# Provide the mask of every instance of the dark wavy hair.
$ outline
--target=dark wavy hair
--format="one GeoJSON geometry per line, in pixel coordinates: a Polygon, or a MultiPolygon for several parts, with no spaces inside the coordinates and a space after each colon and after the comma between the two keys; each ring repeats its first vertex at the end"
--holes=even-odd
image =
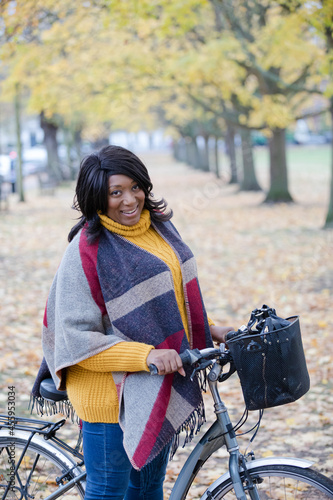
{"type": "Polygon", "coordinates": [[[120,146],[109,145],[96,152],[91,154],[84,158],[81,163],[77,181],[75,195],[73,205],[74,209],[80,211],[82,215],[79,221],[70,231],[68,237],[68,241],[71,241],[81,228],[87,223],[87,234],[89,243],[93,243],[99,235],[102,227],[97,211],[107,214],[108,202],[108,177],[115,174],[122,174],[134,180],[145,193],[145,198],[144,207],[150,211],[151,220],[156,222],[169,220],[173,215],[172,210],[166,211],[167,203],[164,199],[156,200],[153,197],[152,190],[153,186],[146,167],[140,159],[132,152],[120,146]]]}

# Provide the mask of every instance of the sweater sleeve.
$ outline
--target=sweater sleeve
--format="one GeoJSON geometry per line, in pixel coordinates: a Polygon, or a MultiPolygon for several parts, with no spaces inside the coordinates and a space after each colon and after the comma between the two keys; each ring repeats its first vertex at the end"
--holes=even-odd
{"type": "Polygon", "coordinates": [[[44,318],[43,337],[43,348],[46,361],[58,388],[63,391],[66,387],[66,381],[64,369],[87,360],[87,368],[92,363],[91,359],[96,355],[97,367],[102,359],[102,368],[91,367],[92,371],[109,371],[118,369],[118,371],[136,371],[147,370],[146,358],[152,347],[145,344],[139,349],[124,352],[124,346],[128,346],[129,342],[125,342],[114,330],[107,313],[96,270],[97,252],[97,245],[86,245],[82,234],[75,237],[68,247],[63,258],[50,291],[47,306],[47,313],[44,318]],[[111,348],[119,344],[124,344],[121,356],[117,350],[111,355],[111,348]],[[120,364],[114,365],[116,359],[120,364]]]}
{"type": "Polygon", "coordinates": [[[135,342],[127,342],[123,341],[93,356],[78,363],[78,365],[88,370],[99,372],[125,371],[129,372],[142,371],[149,371],[146,361],[148,355],[154,347],[146,344],[135,342]]]}
{"type": "Polygon", "coordinates": [[[213,320],[209,317],[207,317],[209,326],[214,326],[215,324],[213,320]]]}

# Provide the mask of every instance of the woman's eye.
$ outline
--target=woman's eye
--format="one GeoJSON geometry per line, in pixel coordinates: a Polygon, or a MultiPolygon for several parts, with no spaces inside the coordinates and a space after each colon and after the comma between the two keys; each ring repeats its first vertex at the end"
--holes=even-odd
{"type": "Polygon", "coordinates": [[[140,190],[140,189],[139,185],[135,184],[137,185],[134,185],[132,189],[135,190],[140,190]]]}
{"type": "Polygon", "coordinates": [[[110,196],[116,196],[120,194],[121,192],[119,190],[115,190],[110,192],[110,196]]]}

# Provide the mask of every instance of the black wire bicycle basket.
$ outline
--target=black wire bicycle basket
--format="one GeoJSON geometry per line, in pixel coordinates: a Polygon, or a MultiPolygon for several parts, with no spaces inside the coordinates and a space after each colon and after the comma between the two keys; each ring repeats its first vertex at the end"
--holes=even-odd
{"type": "Polygon", "coordinates": [[[299,317],[295,316],[284,319],[277,316],[275,309],[263,305],[262,309],[255,309],[252,313],[247,327],[242,327],[236,332],[230,332],[227,336],[227,344],[233,358],[240,381],[247,410],[258,410],[282,405],[293,402],[301,397],[309,390],[310,382],[302,342],[299,317]]]}

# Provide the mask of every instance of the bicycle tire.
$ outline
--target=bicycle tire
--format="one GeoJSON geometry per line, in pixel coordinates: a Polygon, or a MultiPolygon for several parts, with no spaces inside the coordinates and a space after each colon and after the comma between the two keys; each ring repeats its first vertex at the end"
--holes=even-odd
{"type": "MultiPolygon", "coordinates": [[[[19,432],[20,437],[7,435],[5,434],[0,436],[0,496],[1,500],[27,499],[42,500],[59,488],[55,478],[68,474],[68,478],[72,478],[80,473],[77,469],[71,470],[76,465],[75,461],[61,450],[48,441],[44,444],[42,438],[36,437],[30,443],[15,477],[15,481],[12,488],[5,494],[10,478],[11,459],[15,456],[15,464],[17,462],[27,441],[30,433],[19,432]]],[[[60,498],[66,497],[66,500],[78,500],[84,498],[84,483],[78,483],[69,491],[58,497],[60,498]]]]}
{"type": "MultiPolygon", "coordinates": [[[[249,470],[250,476],[256,485],[260,500],[265,500],[269,499],[274,500],[289,500],[297,498],[297,500],[327,500],[333,498],[333,481],[320,473],[309,468],[305,468],[289,465],[276,465],[265,465],[249,470]],[[259,477],[262,483],[258,482],[259,477]]],[[[201,498],[215,500],[235,500],[236,496],[234,492],[232,483],[230,477],[219,484],[218,479],[201,498]]],[[[249,492],[246,492],[247,498],[251,498],[249,492]]],[[[241,473],[241,478],[244,479],[244,473],[241,473]]]]}

